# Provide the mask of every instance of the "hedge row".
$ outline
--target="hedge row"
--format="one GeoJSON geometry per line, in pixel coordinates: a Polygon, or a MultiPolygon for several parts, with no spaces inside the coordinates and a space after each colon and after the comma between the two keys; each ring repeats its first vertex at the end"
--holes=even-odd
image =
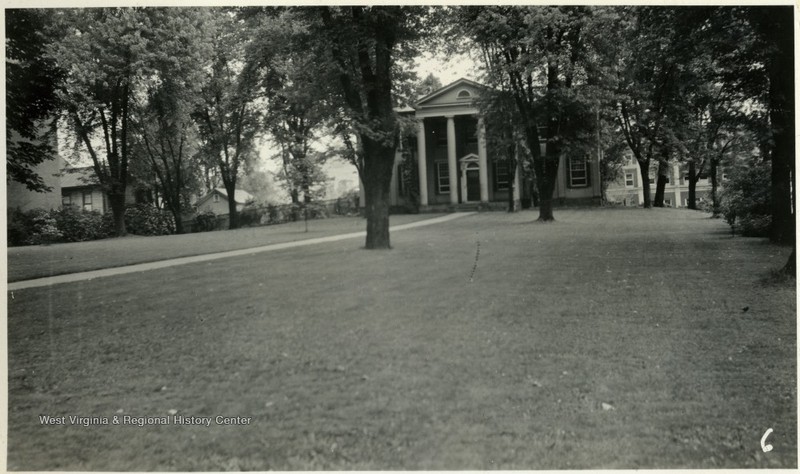
{"type": "MultiPolygon", "coordinates": [[[[77,242],[107,238],[114,234],[113,218],[111,213],[102,214],[96,211],[85,211],[75,207],[69,206],[56,210],[35,209],[27,211],[16,209],[8,209],[8,246],[33,245],[63,242],[77,242]]],[[[135,204],[127,207],[125,213],[126,228],[129,233],[139,235],[161,235],[173,233],[175,227],[172,217],[147,204],[135,204]]]]}

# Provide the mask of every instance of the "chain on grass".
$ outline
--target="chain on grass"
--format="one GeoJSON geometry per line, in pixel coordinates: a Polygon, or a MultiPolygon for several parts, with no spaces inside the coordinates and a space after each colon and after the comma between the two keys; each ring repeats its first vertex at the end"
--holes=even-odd
{"type": "Polygon", "coordinates": [[[476,272],[478,264],[480,253],[480,242],[478,239],[476,242],[476,251],[474,263],[472,269],[469,280],[471,284],[474,280],[474,276],[476,272]]]}

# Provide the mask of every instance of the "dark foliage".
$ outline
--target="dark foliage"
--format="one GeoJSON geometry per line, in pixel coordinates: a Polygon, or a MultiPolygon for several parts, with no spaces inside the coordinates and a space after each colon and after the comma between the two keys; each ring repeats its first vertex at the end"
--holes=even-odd
{"type": "Polygon", "coordinates": [[[53,60],[46,59],[43,53],[47,39],[44,32],[47,24],[47,12],[37,9],[7,9],[5,17],[6,37],[6,104],[7,134],[6,139],[7,153],[6,163],[8,179],[24,184],[31,191],[44,192],[51,190],[35,171],[35,167],[54,156],[53,141],[55,129],[45,123],[57,113],[58,105],[55,89],[64,76],[53,60]]]}

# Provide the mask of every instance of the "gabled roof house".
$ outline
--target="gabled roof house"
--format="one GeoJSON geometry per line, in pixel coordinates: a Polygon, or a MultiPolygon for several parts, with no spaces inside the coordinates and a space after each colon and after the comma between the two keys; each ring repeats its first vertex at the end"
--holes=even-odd
{"type": "MultiPolygon", "coordinates": [[[[211,189],[211,191],[197,200],[195,206],[198,212],[206,212],[210,211],[217,215],[229,214],[229,207],[228,203],[229,199],[227,191],[224,187],[211,189]]],[[[237,211],[241,211],[246,205],[254,201],[254,197],[247,191],[236,189],[234,197],[237,211]]]]}

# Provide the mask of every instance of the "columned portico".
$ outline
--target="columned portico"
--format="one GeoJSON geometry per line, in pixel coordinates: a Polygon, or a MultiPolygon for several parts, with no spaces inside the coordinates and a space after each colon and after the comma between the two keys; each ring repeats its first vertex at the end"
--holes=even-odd
{"type": "MultiPolygon", "coordinates": [[[[478,107],[478,100],[487,87],[467,79],[460,79],[422,97],[412,106],[398,109],[398,113],[416,120],[416,145],[412,145],[413,149],[398,150],[396,158],[400,164],[394,177],[397,181],[390,190],[399,197],[393,201],[397,207],[416,208],[422,211],[465,209],[500,209],[510,201],[531,203],[533,195],[522,167],[502,158],[504,150],[493,150],[487,135],[487,128],[495,124],[487,124],[478,107]],[[414,183],[408,183],[407,179],[417,173],[414,183]]],[[[580,203],[595,199],[600,194],[599,158],[568,156],[564,154],[560,159],[556,198],[560,203],[571,202],[580,203]]]]}

